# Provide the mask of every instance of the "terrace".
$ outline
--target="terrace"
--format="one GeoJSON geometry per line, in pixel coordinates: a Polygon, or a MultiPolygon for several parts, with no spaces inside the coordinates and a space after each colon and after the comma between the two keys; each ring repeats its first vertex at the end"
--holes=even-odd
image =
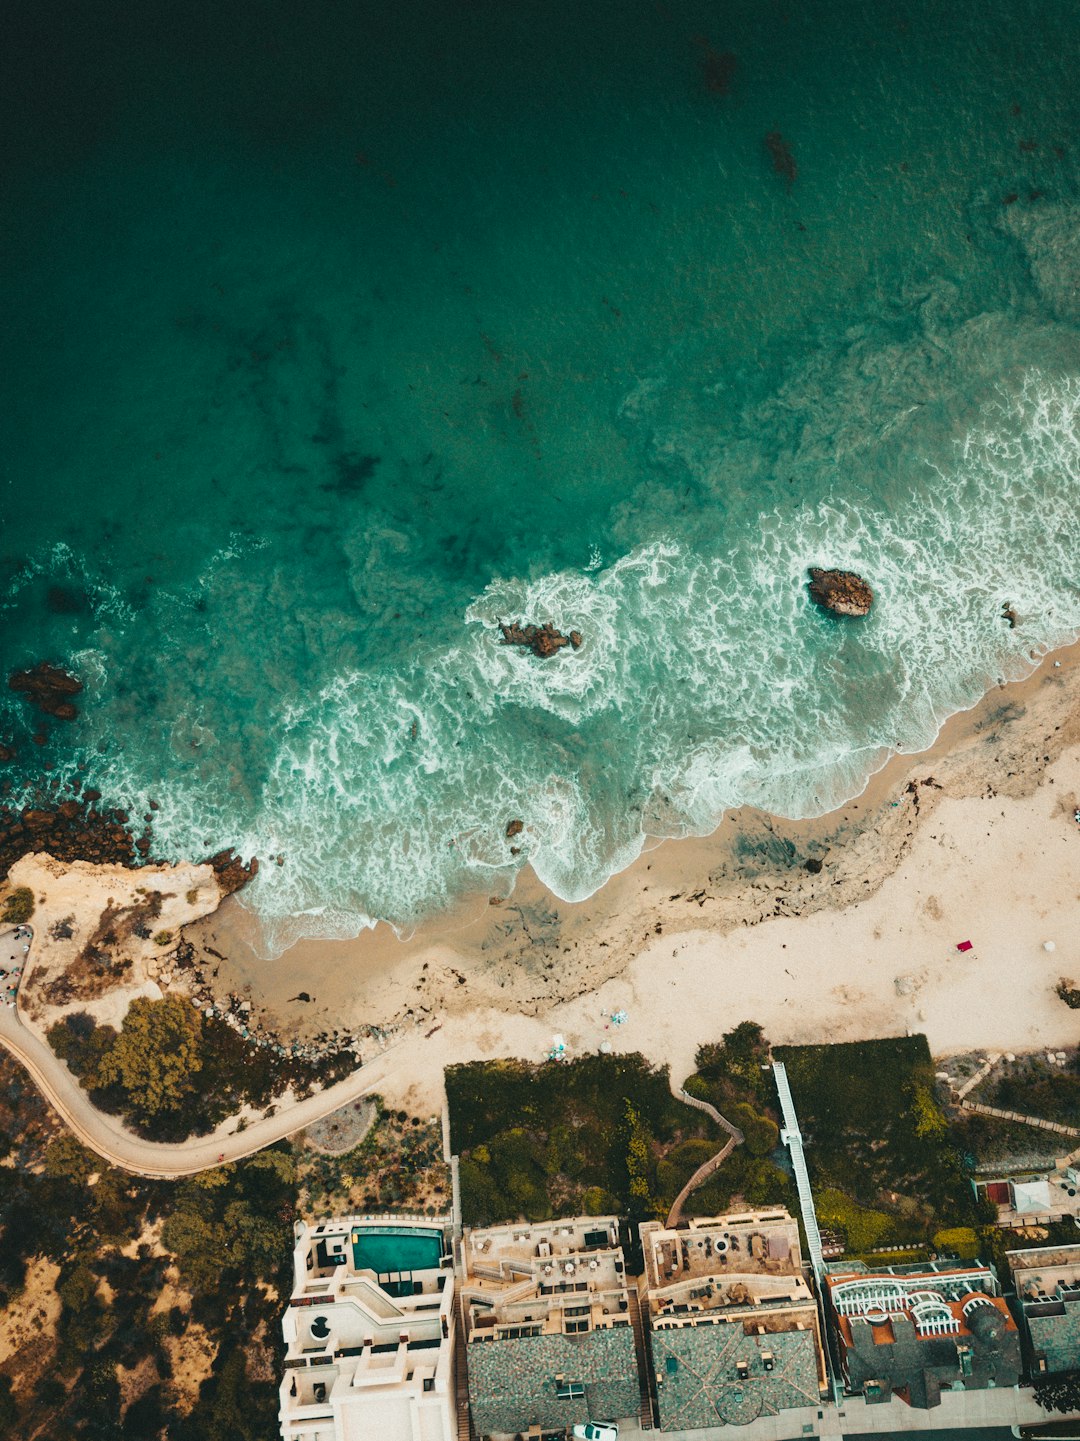
{"type": "Polygon", "coordinates": [[[470,1395],[476,1429],[481,1433],[523,1432],[531,1425],[566,1427],[583,1420],[636,1413],[640,1404],[630,1303],[616,1217],[532,1225],[522,1224],[465,1231],[462,1241],[462,1307],[468,1346],[470,1395]]]}
{"type": "Polygon", "coordinates": [[[735,1213],[716,1218],[691,1220],[685,1228],[667,1229],[656,1223],[645,1223],[640,1228],[645,1261],[647,1283],[650,1289],[665,1288],[678,1281],[733,1277],[737,1275],[800,1275],[801,1259],[797,1224],[785,1210],[735,1213]]]}
{"type": "Polygon", "coordinates": [[[386,1226],[348,1217],[313,1228],[298,1222],[294,1255],[294,1289],[282,1323],[286,1349],[285,1374],[279,1391],[282,1434],[286,1441],[343,1441],[365,1427],[376,1428],[383,1441],[409,1441],[418,1433],[434,1441],[448,1441],[457,1430],[453,1420],[454,1276],[443,1264],[444,1236],[432,1223],[386,1226]],[[380,1274],[356,1262],[373,1257],[377,1266],[407,1267],[380,1274]]]}

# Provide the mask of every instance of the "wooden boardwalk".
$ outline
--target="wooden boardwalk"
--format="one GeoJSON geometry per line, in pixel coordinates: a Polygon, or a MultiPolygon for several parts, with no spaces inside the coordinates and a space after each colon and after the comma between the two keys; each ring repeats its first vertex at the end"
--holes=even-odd
{"type": "Polygon", "coordinates": [[[457,1332],[454,1365],[458,1441],[476,1441],[471,1415],[469,1399],[466,1335],[464,1306],[460,1295],[455,1298],[455,1308],[457,1332]]]}
{"type": "Polygon", "coordinates": [[[681,1218],[682,1208],[688,1196],[711,1176],[744,1139],[743,1133],[731,1123],[711,1104],[693,1096],[683,1089],[676,1090],[672,1085],[672,1093],[682,1102],[699,1110],[710,1116],[722,1130],[728,1133],[729,1139],[721,1150],[701,1165],[688,1180],[673,1203],[666,1220],[666,1226],[670,1229],[677,1225],[681,1218]]]}
{"type": "Polygon", "coordinates": [[[962,1099],[958,1102],[961,1108],[977,1114],[1010,1121],[1068,1136],[1080,1136],[1080,1128],[998,1108],[962,1099]]]}

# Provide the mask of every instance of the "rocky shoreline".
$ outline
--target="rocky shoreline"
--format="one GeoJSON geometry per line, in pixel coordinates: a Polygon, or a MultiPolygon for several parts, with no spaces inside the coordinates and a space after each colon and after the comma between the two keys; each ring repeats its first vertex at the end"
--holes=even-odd
{"type": "MultiPolygon", "coordinates": [[[[20,810],[0,807],[0,883],[6,878],[11,867],[26,854],[46,853],[67,864],[78,860],[135,869],[146,861],[152,846],[149,813],[144,819],[142,831],[136,836],[127,812],[120,809],[98,808],[101,793],[91,788],[63,800],[43,800],[37,805],[20,810]]],[[[230,848],[194,863],[212,865],[224,894],[232,894],[253,879],[259,869],[257,857],[245,862],[230,848]]]]}

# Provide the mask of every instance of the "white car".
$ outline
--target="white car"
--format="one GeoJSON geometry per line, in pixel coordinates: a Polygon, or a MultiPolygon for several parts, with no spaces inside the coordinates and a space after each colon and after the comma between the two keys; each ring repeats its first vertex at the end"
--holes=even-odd
{"type": "Polygon", "coordinates": [[[580,1441],[618,1441],[618,1425],[614,1422],[591,1422],[573,1425],[572,1435],[580,1441]]]}

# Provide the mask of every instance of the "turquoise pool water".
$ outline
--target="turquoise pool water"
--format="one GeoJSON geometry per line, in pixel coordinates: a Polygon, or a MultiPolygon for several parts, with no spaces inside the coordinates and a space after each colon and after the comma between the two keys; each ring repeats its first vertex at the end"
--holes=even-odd
{"type": "Polygon", "coordinates": [[[421,1230],[410,1228],[388,1227],[375,1230],[356,1230],[351,1233],[355,1269],[370,1269],[378,1275],[438,1268],[442,1253],[442,1233],[437,1230],[421,1230]]]}

